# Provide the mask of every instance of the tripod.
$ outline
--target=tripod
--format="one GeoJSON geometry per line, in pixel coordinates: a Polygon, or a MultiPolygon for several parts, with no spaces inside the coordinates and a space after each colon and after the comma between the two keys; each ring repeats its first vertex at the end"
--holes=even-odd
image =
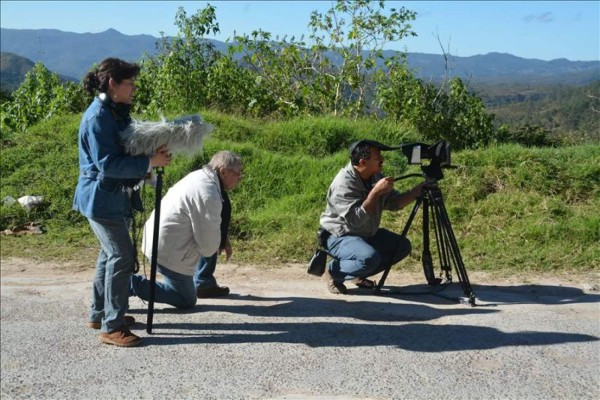
{"type": "MultiPolygon", "coordinates": [[[[441,191],[437,184],[437,179],[429,179],[430,183],[425,185],[421,194],[417,199],[402,234],[405,237],[419,208],[423,205],[423,244],[422,261],[424,273],[428,284],[432,286],[438,285],[443,282],[441,278],[436,278],[434,272],[433,258],[430,249],[430,226],[433,226],[434,238],[437,245],[437,252],[440,262],[441,270],[447,283],[452,281],[451,271],[454,266],[464,293],[466,297],[462,301],[475,307],[475,295],[471,287],[455,236],[445,207],[441,191]]],[[[385,270],[376,288],[379,292],[382,287],[391,269],[391,264],[385,270]]],[[[395,179],[397,180],[422,175],[417,174],[412,174],[395,179]]]]}

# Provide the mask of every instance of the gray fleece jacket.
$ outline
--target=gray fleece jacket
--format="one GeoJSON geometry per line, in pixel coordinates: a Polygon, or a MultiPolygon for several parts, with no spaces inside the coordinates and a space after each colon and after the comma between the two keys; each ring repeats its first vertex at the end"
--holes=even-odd
{"type": "Polygon", "coordinates": [[[335,236],[343,236],[347,235],[365,237],[371,237],[376,233],[379,227],[383,210],[398,211],[397,198],[402,194],[395,190],[380,197],[377,202],[376,211],[370,216],[362,206],[369,192],[376,182],[383,178],[383,174],[376,174],[367,181],[362,180],[352,165],[349,163],[340,170],[332,182],[327,193],[327,203],[325,211],[321,214],[320,221],[321,226],[335,236]]]}

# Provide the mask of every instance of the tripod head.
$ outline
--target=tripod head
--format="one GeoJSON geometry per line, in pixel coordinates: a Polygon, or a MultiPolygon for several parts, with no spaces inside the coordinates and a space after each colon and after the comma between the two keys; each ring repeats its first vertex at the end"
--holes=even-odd
{"type": "MultiPolygon", "coordinates": [[[[401,144],[399,147],[408,160],[408,165],[420,165],[424,176],[427,181],[434,183],[444,178],[442,168],[457,168],[451,164],[451,146],[449,142],[444,141],[440,141],[432,145],[422,143],[401,144]],[[430,159],[429,165],[422,165],[422,159],[430,159]]],[[[394,179],[397,180],[413,176],[417,176],[415,173],[394,179]]]]}

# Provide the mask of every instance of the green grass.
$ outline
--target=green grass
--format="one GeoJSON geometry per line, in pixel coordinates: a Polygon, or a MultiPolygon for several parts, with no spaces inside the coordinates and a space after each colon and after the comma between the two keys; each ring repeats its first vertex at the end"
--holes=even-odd
{"type": "MultiPolygon", "coordinates": [[[[534,149],[511,145],[453,153],[453,162],[460,168],[444,171],[446,177],[439,182],[467,270],[510,271],[588,271],[600,268],[600,146],[592,145],[558,148],[534,149]]],[[[326,191],[333,177],[347,161],[347,147],[354,139],[365,137],[396,144],[419,140],[410,130],[392,123],[365,119],[356,121],[330,117],[306,118],[283,122],[247,120],[207,111],[203,116],[217,127],[201,153],[193,157],[178,156],[164,172],[164,191],[190,171],[204,165],[217,150],[228,149],[240,154],[244,162],[244,179],[232,193],[233,215],[231,230],[236,261],[275,265],[291,262],[307,262],[315,245],[314,233],[325,204],[326,191]]],[[[0,229],[4,230],[29,221],[41,222],[44,235],[2,236],[1,258],[17,256],[43,260],[64,260],[82,267],[93,266],[98,247],[85,219],[70,209],[78,172],[77,135],[80,115],[58,117],[32,127],[26,134],[14,134],[2,145],[0,196],[43,195],[46,203],[29,213],[17,205],[1,207],[0,229]]],[[[398,152],[386,152],[385,171],[392,176],[420,172],[417,166],[407,166],[405,158],[398,152]]],[[[401,263],[402,267],[418,265],[422,243],[420,212],[408,232],[414,248],[410,261],[401,263]]],[[[398,232],[403,229],[411,207],[396,213],[385,213],[382,225],[398,232]]],[[[147,187],[144,192],[146,214],[138,216],[140,223],[148,216],[154,204],[154,189],[147,187]]],[[[397,182],[397,189],[404,190],[419,182],[418,177],[397,182]]]]}

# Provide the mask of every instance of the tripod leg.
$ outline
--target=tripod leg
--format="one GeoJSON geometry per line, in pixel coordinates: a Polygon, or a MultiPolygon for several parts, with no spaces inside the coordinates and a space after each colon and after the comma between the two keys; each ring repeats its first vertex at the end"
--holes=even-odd
{"type": "Polygon", "coordinates": [[[422,263],[424,274],[428,284],[433,286],[441,283],[435,277],[433,266],[433,260],[430,249],[429,233],[430,221],[430,216],[429,214],[431,206],[431,198],[427,192],[423,202],[423,227],[422,225],[423,233],[423,240],[422,263]]]}
{"type": "Polygon", "coordinates": [[[160,210],[161,200],[163,168],[156,168],[157,176],[157,180],[155,189],[156,193],[155,201],[154,220],[154,226],[152,244],[151,266],[150,281],[150,287],[147,317],[147,333],[151,335],[152,331],[155,292],[157,265],[158,239],[160,224],[160,210]]]}
{"type": "Polygon", "coordinates": [[[470,305],[475,307],[475,296],[469,281],[467,274],[460,252],[457,241],[453,232],[449,218],[442,197],[441,191],[438,189],[433,194],[433,198],[438,219],[437,223],[439,231],[440,257],[444,257],[444,262],[447,263],[447,269],[450,269],[449,262],[453,262],[456,271],[464,293],[467,298],[470,305]]]}
{"type": "MultiPolygon", "coordinates": [[[[432,208],[433,210],[433,223],[436,243],[437,245],[437,250],[440,260],[440,266],[441,270],[445,273],[445,278],[448,282],[452,280],[451,275],[451,267],[449,250],[447,245],[448,241],[447,236],[445,230],[441,228],[443,225],[441,221],[439,202],[433,201],[436,206],[432,208]]],[[[438,281],[441,282],[441,277],[438,281]]]]}
{"type": "MultiPolygon", "coordinates": [[[[406,236],[414,218],[423,200],[423,197],[418,197],[413,208],[405,226],[400,236],[406,237],[406,236]]],[[[375,289],[375,290],[379,291],[383,286],[388,275],[391,269],[392,265],[389,265],[384,271],[382,276],[375,289]]]]}

